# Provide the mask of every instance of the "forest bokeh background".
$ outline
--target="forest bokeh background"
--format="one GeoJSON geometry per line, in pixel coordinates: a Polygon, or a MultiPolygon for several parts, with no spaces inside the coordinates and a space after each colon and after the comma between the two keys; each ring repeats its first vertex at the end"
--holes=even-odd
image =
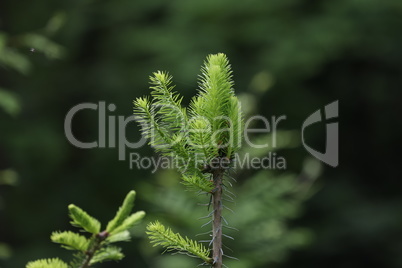
{"type": "MultiPolygon", "coordinates": [[[[360,0],[206,1],[87,0],[81,1],[26,0],[12,1],[0,2],[0,268],[22,267],[31,260],[58,256],[68,261],[70,253],[51,243],[49,239],[51,231],[69,229],[67,206],[73,202],[104,222],[111,218],[127,192],[134,188],[137,192],[136,209],[148,212],[143,224],[133,229],[134,241],[122,245],[126,258],[119,263],[105,263],[98,267],[138,267],[167,268],[196,267],[197,261],[181,255],[160,255],[161,249],[151,247],[144,233],[145,223],[157,218],[190,237],[202,232],[197,218],[207,214],[206,209],[197,205],[193,193],[185,192],[175,171],[165,170],[152,174],[150,170],[130,169],[128,161],[119,161],[117,148],[79,149],[70,144],[64,134],[64,117],[73,106],[84,102],[115,104],[117,109],[106,116],[128,116],[132,114],[132,99],[149,94],[148,77],[155,70],[169,70],[186,102],[195,94],[200,67],[207,54],[221,52],[228,54],[234,71],[235,87],[247,115],[260,114],[266,117],[286,115],[287,119],[279,124],[278,148],[270,148],[287,160],[287,170],[240,170],[233,190],[238,197],[235,205],[229,205],[236,213],[227,217],[239,231],[230,234],[236,238],[231,247],[239,261],[227,261],[231,268],[288,267],[402,267],[401,139],[402,135],[402,2],[397,0],[360,0]],[[311,113],[339,99],[340,165],[333,168],[315,161],[303,147],[300,140],[302,123],[311,113]]],[[[95,141],[98,136],[98,118],[97,111],[81,111],[74,119],[73,133],[81,141],[95,141]]],[[[306,135],[309,145],[324,151],[325,123],[312,127],[306,135]]],[[[140,137],[138,125],[129,123],[126,130],[127,140],[136,141],[140,137]]],[[[127,153],[136,152],[144,156],[154,156],[152,149],[145,146],[139,149],[127,149],[127,153]]],[[[245,150],[259,156],[267,155],[268,151],[245,150]]],[[[252,138],[262,141],[270,138],[261,134],[252,138]]]]}

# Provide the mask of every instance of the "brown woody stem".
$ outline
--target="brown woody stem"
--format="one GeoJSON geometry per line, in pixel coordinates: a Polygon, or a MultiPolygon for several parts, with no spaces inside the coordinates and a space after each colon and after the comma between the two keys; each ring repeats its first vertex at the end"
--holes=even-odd
{"type": "Polygon", "coordinates": [[[222,268],[222,183],[224,170],[218,169],[213,172],[213,179],[215,188],[212,193],[213,217],[212,229],[213,233],[212,241],[213,249],[212,247],[213,268],[222,268]]]}
{"type": "Polygon", "coordinates": [[[104,231],[97,234],[94,241],[90,247],[85,253],[86,256],[83,262],[80,267],[81,268],[86,268],[90,267],[90,263],[95,254],[101,247],[102,242],[110,235],[105,231],[104,231]]]}

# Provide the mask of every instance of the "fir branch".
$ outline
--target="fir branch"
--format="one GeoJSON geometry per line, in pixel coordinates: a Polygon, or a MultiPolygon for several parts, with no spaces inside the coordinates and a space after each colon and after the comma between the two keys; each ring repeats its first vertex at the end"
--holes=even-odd
{"type": "Polygon", "coordinates": [[[66,249],[73,250],[85,251],[88,247],[90,242],[87,238],[83,236],[70,231],[58,232],[56,231],[51,234],[51,240],[56,243],[62,244],[62,247],[66,249]]]}
{"type": "Polygon", "coordinates": [[[232,73],[230,65],[226,55],[221,53],[213,55],[209,55],[204,63],[204,65],[201,69],[202,74],[201,74],[199,82],[200,92],[193,102],[191,106],[193,114],[205,116],[209,119],[213,126],[213,131],[219,130],[222,125],[222,120],[215,120],[220,116],[224,116],[228,114],[227,109],[229,101],[231,96],[234,96],[232,73]]]}
{"type": "Polygon", "coordinates": [[[131,239],[130,232],[126,230],[115,234],[111,234],[107,239],[108,244],[109,243],[112,243],[124,241],[129,241],[131,239]]]}
{"type": "Polygon", "coordinates": [[[124,258],[124,254],[122,253],[121,252],[121,248],[113,246],[109,246],[107,247],[102,249],[96,252],[96,254],[95,254],[90,262],[90,265],[97,263],[102,263],[100,262],[115,260],[113,261],[118,261],[124,258]]]}
{"type": "Polygon", "coordinates": [[[134,205],[135,195],[136,197],[136,192],[134,191],[130,191],[125,198],[122,205],[119,209],[115,216],[108,224],[106,228],[106,232],[112,233],[115,229],[121,225],[123,221],[127,218],[131,211],[134,205]]]}
{"type": "Polygon", "coordinates": [[[175,86],[172,86],[172,76],[165,72],[157,71],[150,77],[151,83],[151,89],[154,89],[151,93],[155,101],[153,104],[159,108],[158,113],[162,122],[166,123],[170,131],[177,131],[182,130],[185,126],[187,119],[186,110],[181,107],[182,96],[173,91],[175,86]]]}
{"type": "Polygon", "coordinates": [[[196,174],[192,175],[183,175],[182,178],[182,184],[186,186],[190,189],[196,190],[200,190],[207,193],[210,193],[214,187],[212,182],[201,175],[197,175],[196,174]]]}
{"type": "Polygon", "coordinates": [[[179,234],[174,232],[169,228],[167,228],[160,223],[161,222],[155,221],[157,222],[150,223],[147,227],[148,232],[145,232],[148,234],[151,241],[155,247],[159,245],[163,247],[168,251],[176,250],[180,253],[186,253],[191,256],[195,256],[201,259],[207,263],[212,263],[212,259],[208,256],[210,251],[202,245],[186,237],[184,238],[179,234]]]}
{"type": "Polygon", "coordinates": [[[134,112],[137,116],[137,120],[141,126],[141,132],[145,137],[150,139],[149,143],[156,151],[160,152],[165,155],[169,155],[172,151],[171,149],[171,145],[173,142],[172,138],[169,138],[168,131],[158,124],[154,109],[151,104],[147,98],[137,98],[134,102],[134,112]]]}
{"type": "Polygon", "coordinates": [[[212,129],[210,121],[205,117],[198,116],[192,118],[190,122],[189,137],[189,141],[194,154],[201,157],[205,162],[209,162],[210,158],[218,154],[218,147],[213,145],[212,140],[212,129]]]}
{"type": "Polygon", "coordinates": [[[143,211],[139,211],[137,212],[132,214],[124,219],[120,226],[119,226],[110,233],[112,234],[116,234],[122,232],[131,228],[135,225],[140,221],[141,221],[144,216],[145,216],[145,212],[143,211]]]}
{"type": "Polygon", "coordinates": [[[228,116],[230,119],[230,135],[228,143],[229,144],[227,153],[227,157],[231,160],[233,156],[233,153],[239,150],[241,146],[242,140],[242,136],[244,128],[244,123],[243,114],[241,108],[241,104],[237,97],[233,96],[230,99],[228,111],[228,116]]]}
{"type": "Polygon", "coordinates": [[[84,211],[80,208],[72,204],[68,206],[68,207],[70,214],[70,218],[74,221],[70,221],[73,226],[81,227],[86,231],[90,233],[95,234],[99,233],[100,231],[101,226],[99,221],[89,215],[84,211]]]}
{"type": "Polygon", "coordinates": [[[52,258],[54,259],[43,259],[34,261],[27,263],[26,268],[69,268],[68,265],[61,260],[57,258],[52,258]]]}
{"type": "Polygon", "coordinates": [[[111,243],[130,240],[130,234],[128,230],[141,220],[145,216],[145,212],[141,211],[134,213],[130,215],[134,203],[135,195],[135,191],[130,191],[127,195],[122,205],[117,212],[114,218],[108,223],[108,230],[100,232],[100,225],[99,221],[88,215],[85,211],[74,205],[69,205],[69,215],[72,219],[71,224],[74,226],[80,227],[93,235],[89,239],[79,234],[70,231],[60,232],[52,232],[51,239],[53,242],[61,244],[62,247],[71,250],[76,250],[73,260],[68,265],[58,259],[38,260],[27,264],[26,268],[87,268],[91,266],[95,263],[111,260],[121,260],[124,256],[119,248],[110,246],[111,243]]]}
{"type": "MultiPolygon", "coordinates": [[[[151,82],[151,90],[152,102],[145,98],[137,98],[134,102],[134,113],[138,117],[137,121],[141,124],[141,130],[144,136],[150,139],[149,144],[154,147],[156,151],[161,153],[162,155],[169,156],[173,153],[177,156],[183,159],[189,159],[190,157],[187,148],[187,114],[186,109],[181,107],[182,98],[177,93],[173,92],[172,78],[168,73],[159,71],[154,73],[150,78],[151,82]]],[[[183,165],[178,168],[184,170],[183,165]]]]}

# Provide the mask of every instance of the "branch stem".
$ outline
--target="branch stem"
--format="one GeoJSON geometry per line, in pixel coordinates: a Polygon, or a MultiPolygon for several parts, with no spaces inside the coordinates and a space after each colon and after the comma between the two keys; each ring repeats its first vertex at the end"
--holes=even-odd
{"type": "Polygon", "coordinates": [[[215,188],[212,194],[213,216],[213,220],[212,227],[213,235],[212,239],[213,239],[212,245],[213,245],[212,251],[213,267],[216,268],[222,268],[222,206],[222,183],[224,170],[218,168],[213,174],[213,179],[215,188]]]}
{"type": "Polygon", "coordinates": [[[110,234],[105,231],[103,232],[101,232],[96,235],[94,241],[90,247],[85,253],[85,258],[83,261],[83,262],[79,268],[86,268],[90,267],[91,263],[90,263],[96,252],[101,248],[102,244],[102,243],[109,235],[110,234]]]}

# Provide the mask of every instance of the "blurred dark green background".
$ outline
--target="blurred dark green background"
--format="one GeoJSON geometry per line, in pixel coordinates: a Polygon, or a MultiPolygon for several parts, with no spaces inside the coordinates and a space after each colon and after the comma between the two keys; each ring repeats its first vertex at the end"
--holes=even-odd
{"type": "MultiPolygon", "coordinates": [[[[79,149],[69,143],[64,134],[64,117],[73,106],[84,102],[116,104],[117,110],[106,115],[129,117],[132,113],[132,99],[148,94],[148,76],[155,70],[169,70],[186,102],[194,95],[200,66],[207,54],[221,52],[227,53],[233,68],[236,87],[248,115],[259,114],[267,117],[284,115],[288,118],[279,124],[281,140],[289,139],[276,151],[287,160],[287,171],[239,171],[235,191],[238,197],[237,204],[230,207],[237,213],[230,216],[233,226],[239,227],[231,255],[240,258],[229,267],[310,267],[402,267],[402,199],[401,195],[402,79],[402,2],[398,0],[360,0],[204,1],[158,1],[132,0],[100,1],[8,0],[0,2],[0,120],[0,268],[23,267],[28,260],[58,256],[67,260],[70,254],[49,241],[51,231],[68,229],[67,204],[77,204],[104,222],[110,219],[127,192],[134,188],[137,192],[136,210],[148,211],[144,223],[133,230],[134,241],[122,245],[127,256],[120,264],[106,263],[98,267],[193,267],[198,263],[184,256],[160,256],[160,250],[151,248],[144,234],[144,225],[157,217],[190,237],[201,232],[198,216],[207,214],[205,208],[197,206],[193,193],[185,192],[174,171],[164,171],[152,174],[150,170],[130,170],[128,161],[119,161],[117,148],[79,149]],[[316,110],[335,100],[340,100],[340,166],[334,168],[314,162],[300,143],[300,129],[304,120],[316,110]]],[[[97,111],[86,110],[74,117],[73,132],[82,141],[95,141],[98,135],[97,111]]],[[[326,124],[318,124],[306,134],[309,145],[324,151],[326,124]]],[[[132,141],[139,140],[139,129],[134,122],[127,126],[126,137],[132,141]]],[[[153,150],[146,146],[126,151],[152,156],[153,150]]]]}

